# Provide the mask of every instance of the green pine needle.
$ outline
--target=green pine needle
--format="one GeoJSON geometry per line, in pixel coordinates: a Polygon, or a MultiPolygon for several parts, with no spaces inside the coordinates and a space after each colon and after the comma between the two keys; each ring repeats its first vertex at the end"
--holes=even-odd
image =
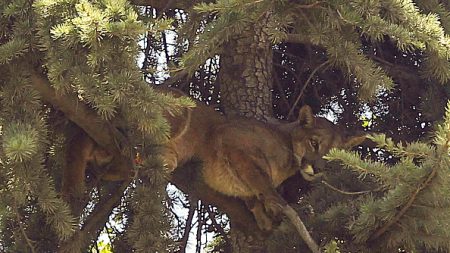
{"type": "Polygon", "coordinates": [[[20,163],[30,160],[36,154],[38,146],[38,133],[31,126],[18,123],[14,123],[9,126],[5,126],[4,131],[4,139],[3,148],[6,156],[10,159],[15,162],[20,163]]]}
{"type": "Polygon", "coordinates": [[[1,45],[0,46],[0,64],[6,64],[12,60],[21,56],[28,52],[28,45],[25,39],[21,38],[15,38],[1,45]]]}

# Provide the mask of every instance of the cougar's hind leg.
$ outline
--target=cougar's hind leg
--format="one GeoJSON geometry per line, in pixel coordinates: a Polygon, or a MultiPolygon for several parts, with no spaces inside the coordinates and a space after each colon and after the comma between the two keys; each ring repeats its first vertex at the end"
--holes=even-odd
{"type": "Polygon", "coordinates": [[[80,131],[67,142],[66,152],[65,157],[65,162],[63,170],[62,187],[62,195],[68,202],[73,198],[77,199],[82,198],[85,188],[84,182],[87,163],[91,160],[93,151],[95,144],[93,140],[82,131],[80,131]]]}
{"type": "Polygon", "coordinates": [[[95,147],[95,143],[85,132],[79,129],[72,137],[67,140],[66,146],[65,163],[63,168],[62,183],[62,188],[61,193],[64,200],[68,203],[73,214],[77,215],[80,214],[87,202],[86,187],[85,183],[86,173],[86,166],[92,159],[92,154],[95,147]]]}

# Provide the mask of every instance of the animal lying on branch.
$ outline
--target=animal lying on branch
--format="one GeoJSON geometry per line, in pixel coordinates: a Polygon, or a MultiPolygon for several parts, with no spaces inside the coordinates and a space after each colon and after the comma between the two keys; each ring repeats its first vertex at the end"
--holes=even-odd
{"type": "MultiPolygon", "coordinates": [[[[309,106],[302,107],[299,112],[298,119],[291,123],[274,123],[270,124],[241,117],[227,118],[208,107],[198,103],[185,117],[182,134],[171,139],[164,149],[162,158],[170,170],[174,170],[194,157],[202,161],[202,173],[204,181],[213,189],[223,194],[243,199],[253,214],[260,229],[268,231],[272,229],[272,217],[277,216],[282,212],[292,221],[303,238],[314,252],[318,252],[318,248],[309,236],[309,234],[296,213],[276,191],[276,187],[299,170],[306,180],[313,180],[311,165],[321,162],[323,156],[332,148],[338,148],[349,149],[365,140],[365,135],[347,136],[344,131],[326,119],[314,116],[309,106]]],[[[180,126],[180,117],[168,117],[171,126],[180,126]]]]}
{"type": "MultiPolygon", "coordinates": [[[[240,117],[228,118],[217,112],[212,108],[198,103],[195,108],[187,109],[180,115],[165,115],[172,129],[170,141],[165,144],[161,153],[161,157],[169,171],[173,171],[195,157],[203,162],[202,173],[204,181],[213,189],[223,194],[243,199],[253,214],[260,229],[267,231],[272,229],[272,218],[283,212],[291,219],[304,240],[313,242],[309,246],[314,252],[318,252],[318,247],[314,243],[295,212],[276,191],[276,187],[298,171],[302,171],[307,180],[312,175],[311,166],[320,160],[332,147],[348,149],[364,141],[365,136],[346,136],[344,132],[326,119],[314,116],[309,106],[301,107],[297,121],[290,123],[263,123],[258,121],[240,117]]],[[[174,90],[162,90],[177,96],[184,96],[181,92],[174,90]]],[[[85,170],[85,163],[80,163],[76,169],[73,165],[70,170],[85,170]]],[[[79,144],[95,147],[93,153],[101,153],[101,148],[92,144],[79,144]]],[[[78,147],[79,153],[85,149],[78,147]]],[[[88,143],[93,139],[85,139],[88,143]]]]}

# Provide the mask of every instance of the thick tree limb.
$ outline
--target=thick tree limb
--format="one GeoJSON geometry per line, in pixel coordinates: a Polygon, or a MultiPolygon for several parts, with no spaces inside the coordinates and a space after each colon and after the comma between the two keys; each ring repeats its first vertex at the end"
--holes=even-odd
{"type": "Polygon", "coordinates": [[[95,111],[79,100],[75,94],[65,94],[57,93],[55,89],[51,87],[49,80],[42,74],[35,70],[31,72],[30,78],[32,86],[37,90],[45,101],[51,104],[56,108],[64,113],[66,117],[75,123],[80,127],[97,143],[110,153],[114,155],[120,155],[122,149],[128,146],[125,136],[109,122],[101,120],[95,111]]]}

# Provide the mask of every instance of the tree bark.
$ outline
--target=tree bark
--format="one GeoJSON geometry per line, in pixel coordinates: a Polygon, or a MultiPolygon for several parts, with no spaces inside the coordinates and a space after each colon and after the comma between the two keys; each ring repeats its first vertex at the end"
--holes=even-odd
{"type": "MultiPolygon", "coordinates": [[[[261,21],[246,27],[241,34],[231,38],[229,42],[224,45],[223,52],[220,56],[220,66],[219,79],[221,94],[221,104],[226,115],[239,115],[264,121],[273,116],[272,103],[272,56],[273,54],[269,37],[266,31],[266,25],[270,17],[270,13],[268,13],[260,19],[261,21]]],[[[231,240],[234,253],[267,252],[264,240],[264,234],[258,228],[251,236],[245,228],[231,218],[231,240]]]]}
{"type": "Polygon", "coordinates": [[[223,51],[220,57],[220,65],[219,80],[221,91],[221,103],[227,115],[239,115],[264,120],[273,115],[272,106],[272,68],[273,54],[269,37],[266,31],[266,25],[270,17],[268,12],[260,22],[247,26],[240,35],[235,36],[224,46],[223,51]]]}

